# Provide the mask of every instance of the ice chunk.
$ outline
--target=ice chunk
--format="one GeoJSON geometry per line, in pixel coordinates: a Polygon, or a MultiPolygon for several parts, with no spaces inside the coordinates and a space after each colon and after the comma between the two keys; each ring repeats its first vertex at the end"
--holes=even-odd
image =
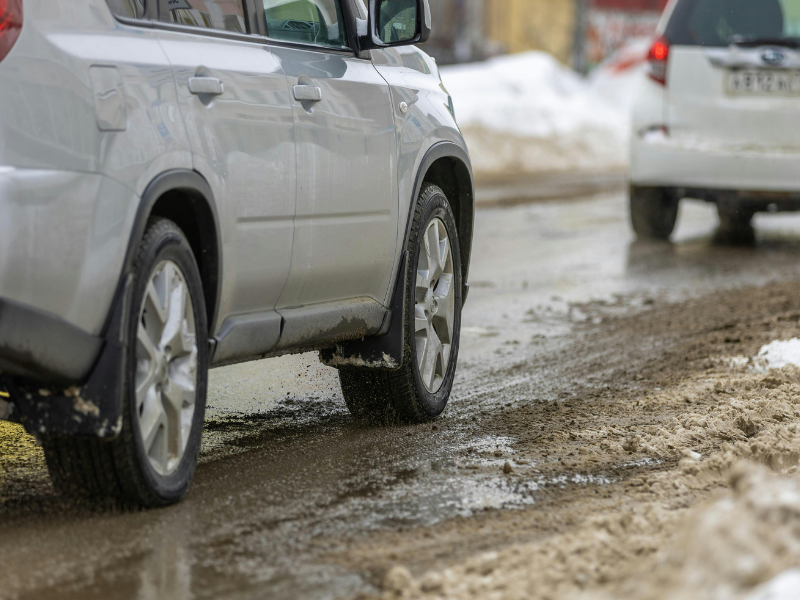
{"type": "Polygon", "coordinates": [[[790,365],[800,366],[800,339],[796,338],[785,341],[776,340],[762,347],[758,354],[758,362],[766,368],[781,368],[790,365]]]}
{"type": "Polygon", "coordinates": [[[785,571],[768,582],[755,589],[747,598],[747,600],[796,600],[800,595],[800,569],[792,569],[785,571]]]}

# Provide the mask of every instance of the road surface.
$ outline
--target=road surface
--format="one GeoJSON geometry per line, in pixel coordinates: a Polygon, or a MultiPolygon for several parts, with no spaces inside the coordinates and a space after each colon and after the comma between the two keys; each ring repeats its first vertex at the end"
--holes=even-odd
{"type": "Polygon", "coordinates": [[[628,414],[620,408],[681,382],[720,353],[750,356],[773,335],[791,334],[798,321],[787,320],[789,329],[722,337],[756,315],[768,322],[773,310],[793,311],[791,287],[800,277],[800,216],[780,215],[757,216],[758,243],[751,247],[722,247],[712,243],[717,221],[714,209],[701,204],[685,205],[673,245],[634,243],[622,193],[612,192],[593,197],[478,210],[469,300],[465,308],[459,369],[450,406],[436,424],[383,429],[355,424],[345,409],[335,372],[307,354],[223,368],[211,373],[205,436],[200,465],[188,497],[176,507],[134,513],[72,505],[52,494],[39,448],[15,426],[2,425],[0,435],[0,598],[50,599],[329,598],[376,597],[385,592],[387,571],[401,563],[415,576],[457,565],[478,553],[541,540],[569,528],[574,512],[601,510],[593,503],[617,501],[628,482],[673,468],[679,458],[650,458],[625,445],[628,434],[671,419],[676,409],[628,414]]]}

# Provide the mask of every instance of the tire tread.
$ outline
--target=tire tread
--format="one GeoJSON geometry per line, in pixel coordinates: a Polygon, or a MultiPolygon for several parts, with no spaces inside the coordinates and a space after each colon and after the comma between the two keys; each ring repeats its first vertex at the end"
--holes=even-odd
{"type": "Polygon", "coordinates": [[[639,239],[668,240],[674,230],[677,221],[678,201],[669,191],[662,188],[648,188],[631,185],[630,190],[630,216],[633,229],[639,239]]]}
{"type": "MultiPolygon", "coordinates": [[[[47,436],[42,441],[46,462],[55,490],[65,495],[110,501],[127,506],[158,506],[170,503],[155,494],[149,489],[140,473],[136,461],[134,435],[129,418],[123,417],[122,432],[112,440],[104,440],[96,438],[71,436],[47,436]]],[[[167,219],[155,217],[150,219],[134,262],[135,272],[139,273],[139,268],[146,259],[148,250],[158,238],[174,232],[183,238],[183,234],[176,224],[167,219]]]]}
{"type": "MultiPolygon", "coordinates": [[[[342,367],[339,374],[345,401],[351,413],[356,418],[381,425],[430,422],[436,418],[427,414],[418,401],[412,361],[414,360],[411,340],[406,335],[403,365],[397,370],[387,370],[356,367],[342,367]]],[[[438,195],[446,199],[445,193],[437,186],[432,184],[425,184],[415,205],[411,230],[405,250],[413,252],[417,244],[426,207],[431,199],[438,195]]],[[[409,279],[405,285],[410,285],[414,277],[413,271],[409,271],[409,279]]]]}

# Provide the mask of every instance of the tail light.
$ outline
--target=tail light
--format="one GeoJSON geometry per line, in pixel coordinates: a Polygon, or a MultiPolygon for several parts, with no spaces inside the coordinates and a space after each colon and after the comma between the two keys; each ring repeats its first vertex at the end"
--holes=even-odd
{"type": "Polygon", "coordinates": [[[8,54],[17,40],[22,29],[23,17],[22,0],[0,0],[0,61],[2,61],[8,54]]]}
{"type": "Polygon", "coordinates": [[[649,50],[648,57],[649,68],[648,73],[651,79],[662,85],[666,85],[668,63],[670,48],[669,42],[666,37],[662,36],[655,41],[649,50]]]}

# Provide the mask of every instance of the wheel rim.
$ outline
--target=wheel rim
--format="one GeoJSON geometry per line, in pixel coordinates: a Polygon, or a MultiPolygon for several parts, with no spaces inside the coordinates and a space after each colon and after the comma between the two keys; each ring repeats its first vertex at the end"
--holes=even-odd
{"type": "Polygon", "coordinates": [[[441,387],[449,365],[455,318],[455,299],[453,261],[450,242],[444,222],[435,217],[428,225],[423,236],[417,267],[415,293],[415,349],[420,376],[426,389],[431,393],[437,392],[441,387]]]}
{"type": "Polygon", "coordinates": [[[161,476],[169,475],[177,469],[185,453],[195,414],[198,357],[193,302],[184,276],[177,264],[171,261],[163,261],[155,268],[148,282],[140,309],[137,333],[136,361],[136,415],[138,419],[138,432],[142,445],[152,467],[161,476]]]}

